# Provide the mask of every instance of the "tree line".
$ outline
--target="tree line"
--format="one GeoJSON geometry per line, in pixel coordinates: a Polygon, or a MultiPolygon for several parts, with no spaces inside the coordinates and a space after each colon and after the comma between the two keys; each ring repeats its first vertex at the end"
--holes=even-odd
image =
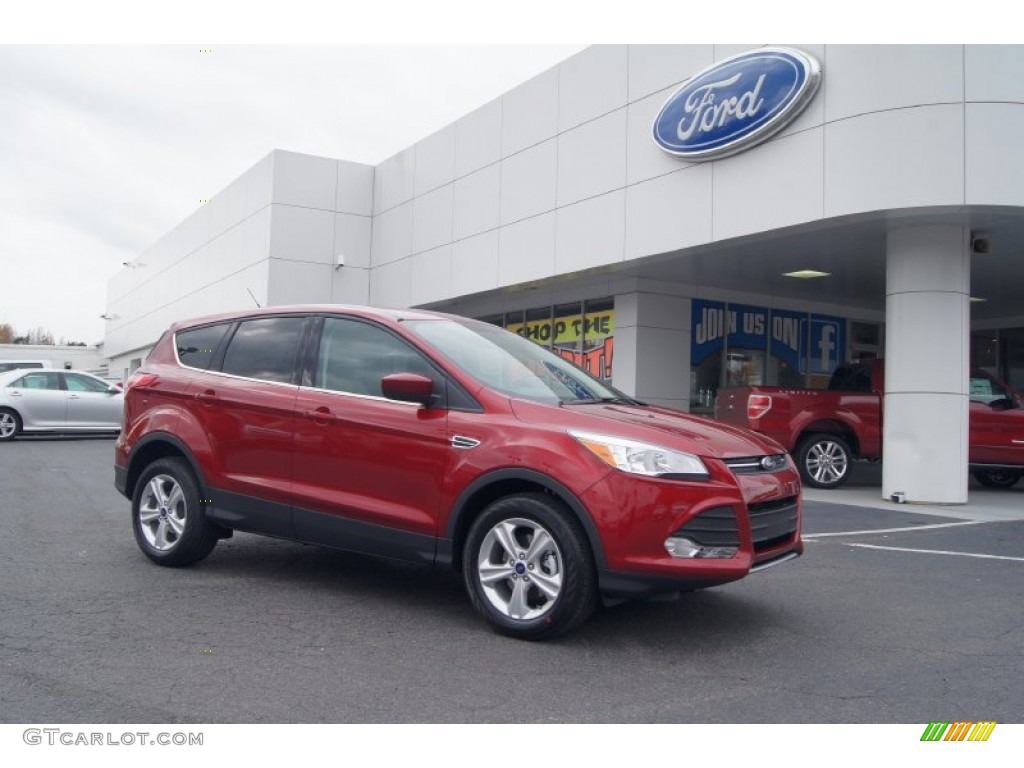
{"type": "Polygon", "coordinates": [[[40,326],[21,334],[9,323],[4,322],[0,324],[0,344],[48,345],[79,346],[87,346],[86,342],[72,341],[66,341],[62,336],[57,342],[51,332],[40,326]]]}

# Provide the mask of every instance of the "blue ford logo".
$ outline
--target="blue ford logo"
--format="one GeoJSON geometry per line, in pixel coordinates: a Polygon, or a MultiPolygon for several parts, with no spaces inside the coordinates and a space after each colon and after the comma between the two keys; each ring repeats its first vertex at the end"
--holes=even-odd
{"type": "Polygon", "coordinates": [[[821,67],[814,58],[800,50],[785,48],[763,48],[726,59],[700,72],[686,82],[663,106],[653,125],[653,136],[658,145],[667,152],[692,161],[701,161],[725,157],[751,147],[775,134],[801,112],[812,99],[821,80],[821,67]]]}

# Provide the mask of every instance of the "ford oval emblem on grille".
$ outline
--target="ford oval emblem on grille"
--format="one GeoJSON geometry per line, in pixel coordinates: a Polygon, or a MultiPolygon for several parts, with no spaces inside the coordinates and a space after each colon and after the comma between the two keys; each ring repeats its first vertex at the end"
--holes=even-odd
{"type": "Polygon", "coordinates": [[[724,157],[747,149],[774,135],[802,111],[813,98],[821,79],[821,68],[816,59],[802,51],[790,48],[763,48],[723,60],[691,77],[663,106],[653,125],[654,140],[665,151],[691,161],[701,161],[724,157]]]}

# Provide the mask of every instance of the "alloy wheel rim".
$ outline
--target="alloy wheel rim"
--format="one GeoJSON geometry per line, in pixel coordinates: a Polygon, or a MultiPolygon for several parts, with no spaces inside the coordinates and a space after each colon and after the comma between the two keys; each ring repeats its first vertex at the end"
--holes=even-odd
{"type": "Polygon", "coordinates": [[[848,459],[843,448],[834,442],[829,441],[815,444],[810,449],[805,463],[809,474],[817,482],[831,485],[842,479],[845,475],[848,467],[848,459]]]}
{"type": "Polygon", "coordinates": [[[16,423],[12,414],[8,413],[2,413],[0,416],[0,437],[10,437],[15,432],[16,423]]]}
{"type": "Polygon", "coordinates": [[[166,551],[172,549],[178,542],[185,531],[187,507],[181,486],[176,479],[169,475],[160,474],[153,477],[145,487],[140,503],[139,516],[140,528],[148,544],[157,551],[166,551]]]}
{"type": "Polygon", "coordinates": [[[507,618],[528,621],[540,618],[552,610],[562,590],[563,576],[563,560],[559,547],[550,533],[535,521],[522,518],[511,518],[500,522],[490,529],[484,537],[478,552],[477,577],[484,594],[491,605],[507,618]]]}

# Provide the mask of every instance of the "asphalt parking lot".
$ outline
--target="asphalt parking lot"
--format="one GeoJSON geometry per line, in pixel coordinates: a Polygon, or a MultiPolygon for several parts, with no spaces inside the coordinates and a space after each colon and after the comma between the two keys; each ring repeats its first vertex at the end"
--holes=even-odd
{"type": "Polygon", "coordinates": [[[933,720],[1021,721],[1024,710],[1024,617],[1024,520],[982,521],[920,514],[903,507],[881,510],[813,501],[805,505],[806,556],[724,587],[686,595],[675,602],[630,603],[601,611],[573,635],[539,645],[498,637],[473,613],[458,575],[243,534],[221,543],[208,560],[190,569],[162,569],[145,559],[135,545],[129,522],[129,503],[114,490],[111,438],[34,438],[0,446],[0,721],[38,723],[432,722],[927,723],[933,720]]]}

